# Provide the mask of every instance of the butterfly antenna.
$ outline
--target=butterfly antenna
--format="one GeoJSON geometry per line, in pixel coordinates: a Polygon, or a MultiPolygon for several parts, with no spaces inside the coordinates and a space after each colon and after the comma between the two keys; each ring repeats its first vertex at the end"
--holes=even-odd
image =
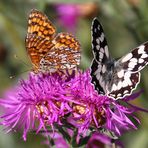
{"type": "Polygon", "coordinates": [[[15,54],[14,53],[14,58],[22,62],[25,66],[30,67],[30,65],[25,62],[15,54]]]}
{"type": "MultiPolygon", "coordinates": [[[[29,70],[25,70],[19,73],[20,74],[27,73],[25,72],[32,71],[32,69],[27,69],[29,70]]],[[[12,79],[16,77],[16,75],[12,75],[8,78],[12,79]]]]}

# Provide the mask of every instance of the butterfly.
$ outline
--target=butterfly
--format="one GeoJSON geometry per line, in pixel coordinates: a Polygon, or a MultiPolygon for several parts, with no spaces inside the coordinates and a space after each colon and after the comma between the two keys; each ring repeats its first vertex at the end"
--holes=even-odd
{"type": "Polygon", "coordinates": [[[92,61],[91,68],[91,76],[92,80],[91,80],[99,94],[104,94],[115,100],[124,98],[126,96],[130,95],[134,89],[136,89],[137,86],[140,80],[140,72],[148,63],[148,42],[146,42],[134,49],[130,52],[124,56],[116,60],[111,57],[108,50],[107,40],[106,40],[103,29],[97,18],[94,18],[92,25],[91,31],[92,33],[92,47],[94,58],[92,61]]]}
{"type": "Polygon", "coordinates": [[[80,64],[80,44],[76,38],[72,35],[68,33],[60,33],[56,35],[56,29],[52,23],[51,23],[46,15],[39,11],[35,9],[32,9],[29,15],[28,24],[28,28],[27,35],[25,40],[27,52],[30,57],[33,66],[33,70],[35,73],[42,72],[55,72],[58,70],[74,69],[75,68],[80,64]]]}

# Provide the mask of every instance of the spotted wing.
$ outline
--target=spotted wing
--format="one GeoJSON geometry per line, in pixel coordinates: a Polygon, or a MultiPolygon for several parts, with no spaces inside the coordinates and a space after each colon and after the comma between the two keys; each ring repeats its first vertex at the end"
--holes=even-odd
{"type": "Polygon", "coordinates": [[[71,34],[65,33],[61,33],[57,35],[53,41],[54,46],[52,48],[42,59],[40,63],[41,70],[42,69],[46,71],[56,71],[57,69],[61,70],[66,69],[71,69],[77,67],[80,63],[80,45],[78,41],[71,34]]]}
{"type": "Polygon", "coordinates": [[[91,65],[91,72],[92,82],[95,86],[95,89],[98,90],[99,93],[105,93],[104,86],[106,82],[104,82],[103,74],[105,73],[107,68],[106,69],[107,63],[109,63],[111,59],[109,54],[107,42],[105,37],[103,29],[101,25],[97,19],[98,18],[95,18],[92,23],[92,29],[91,27],[92,37],[92,46],[94,57],[94,58],[91,65]]]}
{"type": "Polygon", "coordinates": [[[27,35],[32,34],[34,34],[41,37],[46,39],[47,40],[51,41],[53,38],[56,31],[55,27],[53,25],[49,20],[47,16],[41,12],[35,9],[31,10],[31,11],[29,15],[28,24],[28,31],[27,35]]]}
{"type": "Polygon", "coordinates": [[[30,12],[28,22],[28,30],[26,38],[26,45],[27,51],[30,57],[33,64],[34,65],[37,67],[39,66],[39,63],[42,57],[47,53],[48,49],[53,46],[52,41],[55,35],[54,36],[56,29],[55,31],[55,27],[52,24],[48,19],[47,16],[40,12],[40,11],[34,9],[30,12]]]}
{"type": "Polygon", "coordinates": [[[139,84],[140,78],[140,70],[142,70],[148,63],[148,42],[147,42],[132,50],[131,52],[124,56],[115,63],[116,66],[115,67],[112,81],[111,82],[108,86],[108,95],[117,99],[120,98],[122,98],[127,95],[131,94],[134,89],[136,89],[138,82],[139,84]]]}
{"type": "Polygon", "coordinates": [[[26,39],[26,47],[27,49],[33,64],[36,68],[39,68],[39,65],[40,61],[50,49],[52,45],[49,41],[39,36],[33,35],[35,34],[30,34],[26,39]]]}
{"type": "Polygon", "coordinates": [[[53,41],[54,47],[58,48],[62,46],[63,47],[68,47],[69,49],[73,49],[70,51],[80,52],[80,44],[78,40],[72,35],[68,33],[59,33],[54,39],[53,41]]]}
{"type": "Polygon", "coordinates": [[[91,65],[91,76],[92,80],[91,80],[95,87],[95,88],[99,93],[100,94],[105,94],[105,92],[103,87],[104,83],[103,85],[101,78],[102,80],[102,71],[101,73],[102,69],[102,64],[97,62],[94,58],[91,65]]]}
{"type": "Polygon", "coordinates": [[[91,27],[92,37],[92,48],[95,60],[102,64],[107,62],[108,61],[110,57],[108,49],[107,41],[105,37],[103,29],[101,25],[97,19],[98,18],[95,18],[92,23],[92,29],[91,27]]]}
{"type": "Polygon", "coordinates": [[[137,86],[140,80],[140,70],[141,70],[147,65],[148,61],[148,42],[145,43],[138,47],[134,49],[129,53],[117,61],[112,60],[110,56],[109,56],[106,39],[105,40],[103,30],[97,19],[94,19],[92,26],[92,45],[94,57],[91,67],[91,71],[92,81],[94,84],[99,93],[101,93],[105,94],[114,99],[120,99],[126,96],[131,94],[132,92],[137,86]]]}
{"type": "Polygon", "coordinates": [[[123,65],[123,69],[127,70],[125,71],[137,72],[143,69],[148,63],[148,42],[146,42],[144,43],[131,51],[131,52],[127,54],[123,57],[120,59],[119,59],[118,63],[121,63],[123,65]]]}
{"type": "Polygon", "coordinates": [[[131,94],[133,90],[135,90],[140,81],[140,74],[139,72],[133,73],[132,73],[128,71],[126,73],[124,70],[124,76],[119,78],[118,73],[122,72],[120,71],[117,73],[113,74],[113,78],[111,82],[109,82],[111,83],[107,85],[107,95],[112,98],[115,99],[115,100],[124,98],[124,97],[129,95],[131,94]]]}

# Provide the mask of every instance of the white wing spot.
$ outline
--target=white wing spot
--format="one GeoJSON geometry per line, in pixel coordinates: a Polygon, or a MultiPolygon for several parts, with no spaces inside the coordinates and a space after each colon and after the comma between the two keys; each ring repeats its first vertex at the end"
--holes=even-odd
{"type": "Polygon", "coordinates": [[[110,96],[114,98],[115,96],[115,94],[109,94],[110,96]]]}
{"type": "Polygon", "coordinates": [[[140,58],[138,62],[141,63],[145,62],[144,61],[144,60],[140,58]]]}
{"type": "Polygon", "coordinates": [[[116,84],[113,84],[111,91],[116,91],[117,89],[117,88],[116,84]]]}
{"type": "Polygon", "coordinates": [[[104,53],[104,49],[102,48],[100,48],[100,50],[103,54],[104,53]]]}
{"type": "Polygon", "coordinates": [[[97,30],[98,29],[94,28],[94,32],[97,32],[97,30]]]}
{"type": "Polygon", "coordinates": [[[99,38],[102,43],[104,39],[104,33],[102,33],[100,38],[99,38]]]}
{"type": "Polygon", "coordinates": [[[100,44],[100,40],[97,38],[96,40],[97,44],[100,44]]]}
{"type": "Polygon", "coordinates": [[[145,46],[143,45],[141,45],[140,47],[139,45],[138,54],[142,54],[145,53],[144,48],[145,50],[145,46]]]}
{"type": "Polygon", "coordinates": [[[127,65],[131,68],[134,68],[137,63],[131,62],[127,65]]]}
{"type": "Polygon", "coordinates": [[[119,91],[122,87],[122,81],[119,81],[118,85],[117,86],[117,87],[119,91]]]}
{"type": "Polygon", "coordinates": [[[125,89],[124,94],[128,93],[128,90],[126,90],[125,89]]]}
{"type": "Polygon", "coordinates": [[[122,78],[124,75],[124,70],[120,70],[117,74],[119,78],[122,78]]]}
{"type": "Polygon", "coordinates": [[[122,62],[125,62],[132,58],[133,54],[132,56],[132,53],[127,54],[124,58],[123,56],[122,62]]]}
{"type": "Polygon", "coordinates": [[[125,79],[122,84],[123,88],[124,87],[128,86],[128,84],[125,79]]]}
{"type": "Polygon", "coordinates": [[[129,71],[133,70],[133,68],[129,67],[128,70],[129,71]]]}
{"type": "Polygon", "coordinates": [[[125,80],[129,78],[130,78],[131,74],[132,73],[126,72],[124,76],[126,76],[124,78],[125,80]]]}
{"type": "Polygon", "coordinates": [[[96,49],[99,50],[100,49],[100,45],[96,45],[96,49]]]}
{"type": "Polygon", "coordinates": [[[141,58],[147,58],[148,56],[147,54],[142,54],[141,58]]]}
{"type": "Polygon", "coordinates": [[[99,52],[100,57],[98,58],[103,59],[103,53],[101,52],[99,52]]]}
{"type": "Polygon", "coordinates": [[[106,45],[104,49],[105,51],[106,56],[109,57],[108,46],[106,45]]]}
{"type": "Polygon", "coordinates": [[[129,61],[137,63],[137,59],[135,58],[133,58],[129,61]]]}
{"type": "Polygon", "coordinates": [[[121,97],[122,95],[120,92],[117,96],[117,97],[121,97]]]}

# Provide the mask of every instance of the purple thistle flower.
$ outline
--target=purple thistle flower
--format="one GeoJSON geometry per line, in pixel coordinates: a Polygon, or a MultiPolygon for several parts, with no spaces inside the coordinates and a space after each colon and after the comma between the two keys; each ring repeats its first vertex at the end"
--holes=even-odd
{"type": "MultiPolygon", "coordinates": [[[[132,100],[140,94],[139,92],[131,96],[120,101],[116,101],[105,96],[99,95],[94,89],[94,87],[91,82],[90,71],[82,72],[75,73],[75,71],[68,75],[60,74],[36,74],[30,73],[28,80],[22,80],[19,86],[9,93],[7,94],[6,99],[0,99],[0,105],[5,108],[2,118],[1,124],[5,126],[8,132],[12,130],[23,129],[23,139],[26,140],[26,136],[29,131],[36,131],[37,134],[42,130],[48,133],[48,127],[54,131],[59,132],[56,128],[55,124],[62,127],[63,125],[69,129],[69,124],[73,128],[79,129],[76,138],[78,144],[81,137],[80,135],[89,136],[88,132],[92,129],[97,130],[102,128],[114,133],[118,136],[125,130],[136,129],[135,124],[131,120],[132,117],[139,124],[139,120],[135,117],[134,112],[139,110],[145,111],[128,103],[128,100],[132,100]],[[126,105],[123,105],[123,101],[126,105]]],[[[72,134],[68,134],[71,138],[74,133],[72,134]]]]}
{"type": "Polygon", "coordinates": [[[6,99],[0,100],[0,105],[4,107],[5,107],[5,114],[0,117],[4,120],[0,123],[3,125],[7,128],[9,129],[8,132],[14,129],[18,129],[22,128],[24,130],[23,135],[23,139],[26,140],[26,135],[29,130],[36,130],[38,134],[38,132],[43,128],[46,132],[46,125],[49,126],[53,127],[53,123],[55,123],[55,122],[60,124],[60,118],[66,114],[71,111],[71,109],[68,104],[68,101],[69,97],[65,95],[68,93],[62,87],[62,86],[65,81],[63,80],[57,75],[49,76],[51,75],[41,75],[43,74],[36,75],[31,73],[28,80],[22,80],[20,86],[19,85],[17,89],[15,89],[14,93],[9,94],[9,95],[6,99]],[[36,127],[36,122],[38,122],[38,127],[36,127]]]}
{"type": "Polygon", "coordinates": [[[77,6],[77,4],[57,4],[56,7],[55,7],[58,14],[58,20],[61,25],[66,28],[68,32],[75,33],[78,19],[80,14],[79,15],[79,10],[77,6]]]}
{"type": "MultiPolygon", "coordinates": [[[[139,124],[139,121],[135,116],[133,113],[138,110],[137,109],[137,108],[133,106],[126,106],[119,102],[123,102],[126,103],[126,99],[122,101],[116,101],[106,96],[98,95],[96,91],[95,92],[94,87],[91,83],[91,81],[90,72],[88,71],[84,73],[81,73],[69,82],[69,86],[71,93],[73,96],[73,112],[72,116],[69,117],[68,121],[76,127],[78,128],[80,134],[86,135],[86,133],[90,127],[93,127],[98,128],[102,127],[110,131],[115,133],[117,136],[121,135],[122,130],[127,130],[132,128],[136,130],[136,127],[132,121],[129,119],[131,118],[135,119],[139,124]]],[[[130,99],[136,99],[134,98],[138,96],[138,94],[134,95],[130,96],[133,97],[130,99]]]]}

